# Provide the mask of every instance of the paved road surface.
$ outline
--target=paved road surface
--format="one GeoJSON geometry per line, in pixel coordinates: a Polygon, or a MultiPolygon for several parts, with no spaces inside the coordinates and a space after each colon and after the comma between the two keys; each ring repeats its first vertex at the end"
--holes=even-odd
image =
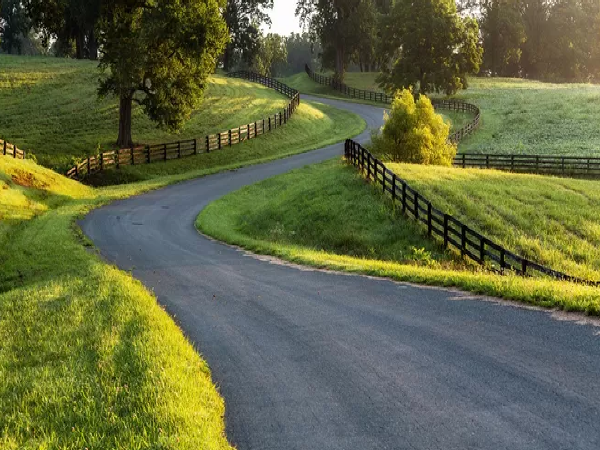
{"type": "MultiPolygon", "coordinates": [[[[155,294],[208,361],[226,402],[228,439],[241,450],[413,449],[600,450],[600,339],[597,328],[553,319],[548,313],[497,305],[448,290],[417,287],[361,277],[302,270],[261,261],[198,235],[193,224],[198,212],[212,201],[236,189],[296,168],[342,154],[341,144],[263,165],[190,181],[113,204],[91,213],[81,224],[85,234],[92,239],[106,259],[133,273],[155,294]]],[[[381,124],[383,110],[367,106],[322,100],[360,113],[371,127],[381,124]]]]}

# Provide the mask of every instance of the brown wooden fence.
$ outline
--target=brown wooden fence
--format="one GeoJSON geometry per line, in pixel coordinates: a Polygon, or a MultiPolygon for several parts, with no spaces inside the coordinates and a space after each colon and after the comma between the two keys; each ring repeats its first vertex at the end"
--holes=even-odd
{"type": "Polygon", "coordinates": [[[503,273],[507,270],[523,275],[529,275],[542,274],[556,279],[600,286],[600,282],[593,282],[570,276],[546,267],[515,254],[487,238],[450,215],[446,214],[434,207],[429,200],[412,188],[403,180],[390,170],[378,159],[359,144],[351,140],[347,140],[345,144],[345,155],[346,159],[364,173],[368,179],[372,180],[382,187],[382,192],[390,195],[395,205],[399,205],[407,216],[413,218],[418,222],[425,225],[429,237],[438,237],[443,243],[445,248],[453,247],[459,251],[461,255],[466,256],[480,264],[503,273]]]}
{"type": "MultiPolygon", "coordinates": [[[[453,143],[457,144],[466,137],[471,134],[479,127],[481,120],[481,111],[477,106],[463,101],[451,99],[440,100],[436,99],[430,99],[435,108],[459,112],[467,112],[473,114],[473,119],[465,126],[453,133],[449,134],[448,140],[453,143]]],[[[319,84],[326,85],[350,97],[370,101],[389,104],[393,101],[393,97],[384,93],[357,89],[338,82],[332,78],[316,73],[306,64],[305,69],[310,78],[319,84]]]]}
{"type": "Polygon", "coordinates": [[[140,146],[105,152],[88,157],[67,172],[67,177],[75,179],[82,179],[88,175],[108,169],[129,165],[136,165],[167,161],[214,151],[256,138],[285,124],[294,113],[300,103],[300,96],[299,92],[274,79],[250,72],[242,71],[228,74],[229,77],[240,78],[259,83],[276,90],[290,98],[290,102],[285,109],[271,116],[218,133],[209,135],[204,137],[168,143],[140,146]]]}
{"type": "Polygon", "coordinates": [[[0,155],[12,157],[18,159],[25,159],[26,155],[25,151],[18,148],[14,145],[0,139],[0,155]]]}
{"type": "Polygon", "coordinates": [[[464,168],[478,168],[493,169],[513,172],[530,173],[575,177],[583,177],[596,178],[600,177],[600,158],[594,157],[556,156],[532,155],[483,154],[474,154],[467,153],[457,155],[454,160],[454,166],[464,168]]]}

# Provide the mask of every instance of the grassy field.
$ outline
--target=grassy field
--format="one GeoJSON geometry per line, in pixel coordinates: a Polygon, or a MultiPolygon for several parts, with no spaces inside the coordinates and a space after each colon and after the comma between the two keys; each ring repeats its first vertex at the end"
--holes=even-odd
{"type": "Polygon", "coordinates": [[[87,250],[73,228],[73,221],[91,208],[107,201],[129,195],[151,186],[132,186],[102,190],[89,188],[28,162],[0,157],[0,261],[0,384],[0,448],[8,450],[31,448],[65,449],[104,448],[118,449],[151,448],[188,449],[230,449],[224,434],[224,405],[211,380],[208,367],[153,296],[128,274],[106,264],[94,253],[87,250]]]}
{"type": "MultiPolygon", "coordinates": [[[[99,100],[96,94],[99,72],[95,62],[52,58],[1,55],[0,88],[0,108],[2,115],[0,122],[0,136],[26,150],[32,151],[43,165],[63,171],[73,159],[96,153],[98,148],[107,149],[112,148],[117,136],[118,126],[118,108],[116,99],[110,98],[99,100]]],[[[179,134],[173,135],[159,129],[145,116],[140,108],[134,109],[133,126],[133,137],[136,142],[153,143],[200,137],[244,124],[275,113],[286,105],[289,100],[272,90],[257,84],[216,75],[211,78],[202,104],[179,134]]]]}
{"type": "Polygon", "coordinates": [[[391,169],[440,209],[449,213],[488,237],[521,255],[550,267],[585,279],[600,280],[600,181],[578,180],[473,169],[469,170],[402,164],[387,164],[391,169]]]}
{"type": "MultiPolygon", "coordinates": [[[[317,83],[310,79],[306,73],[300,73],[289,77],[280,79],[284,83],[298,90],[302,93],[330,98],[341,99],[358,103],[372,105],[381,107],[381,103],[362,100],[351,98],[331,88],[317,83]]],[[[376,74],[372,73],[347,73],[347,82],[349,86],[370,90],[381,90],[372,88],[378,84],[375,81],[376,74]]],[[[452,130],[457,130],[463,127],[472,120],[473,116],[467,113],[462,113],[451,111],[446,111],[440,110],[439,113],[443,116],[445,121],[450,125],[452,130]]]]}
{"type": "MultiPolygon", "coordinates": [[[[383,201],[379,189],[367,187],[355,170],[336,160],[316,166],[304,168],[235,192],[211,204],[198,217],[197,226],[203,232],[218,239],[261,253],[271,254],[295,262],[333,269],[393,278],[397,280],[445,286],[455,286],[477,293],[492,295],[537,305],[600,314],[600,291],[596,288],[540,278],[525,278],[512,275],[503,276],[489,273],[462,260],[456,254],[444,252],[439,246],[421,237],[422,233],[415,223],[395,216],[389,201],[383,201]]],[[[563,266],[589,274],[595,273],[598,260],[591,257],[587,262],[563,266]]],[[[581,189],[580,181],[549,180],[537,194],[545,196],[551,183],[581,189]]],[[[538,223],[553,215],[554,208],[542,215],[538,223]]],[[[505,175],[487,172],[491,178],[505,175]]],[[[524,221],[530,218],[530,211],[526,211],[524,221]]],[[[438,185],[431,182],[432,191],[438,185]]],[[[531,197],[531,191],[522,193],[531,197]]],[[[566,193],[567,187],[560,191],[566,193]]]]}
{"type": "MultiPolygon", "coordinates": [[[[482,126],[476,133],[462,142],[459,147],[460,152],[511,154],[540,154],[553,155],[600,156],[600,129],[596,125],[600,120],[600,86],[589,84],[556,84],[518,79],[486,78],[472,78],[468,89],[458,93],[456,97],[475,103],[482,109],[482,126]]],[[[317,84],[304,74],[299,74],[287,79],[290,84],[306,94],[341,96],[328,88],[317,84]]],[[[348,73],[346,83],[350,86],[363,89],[377,90],[376,73],[348,73]]],[[[460,117],[451,117],[454,127],[460,127],[460,117]]]]}
{"type": "Polygon", "coordinates": [[[290,121],[284,126],[272,132],[253,140],[217,151],[192,157],[140,166],[125,166],[117,170],[110,170],[91,177],[87,182],[96,185],[116,184],[146,180],[158,177],[183,175],[187,176],[194,173],[202,174],[211,169],[226,166],[233,168],[267,161],[322,147],[361,133],[366,125],[361,118],[353,114],[319,103],[302,103],[290,121]]]}

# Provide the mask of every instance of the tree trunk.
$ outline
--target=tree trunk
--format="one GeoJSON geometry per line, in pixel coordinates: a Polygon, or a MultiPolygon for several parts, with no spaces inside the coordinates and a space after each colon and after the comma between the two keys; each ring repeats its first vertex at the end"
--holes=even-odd
{"type": "Polygon", "coordinates": [[[338,45],[336,48],[335,72],[335,78],[338,83],[343,83],[344,79],[344,72],[345,67],[344,60],[345,50],[343,45],[338,45]]]}
{"type": "Polygon", "coordinates": [[[88,37],[88,50],[89,54],[88,56],[90,60],[97,60],[98,58],[98,43],[95,35],[95,31],[93,27],[89,32],[88,37]]]}
{"type": "Polygon", "coordinates": [[[128,148],[133,146],[132,133],[132,98],[131,94],[126,95],[122,94],[120,98],[119,123],[119,134],[117,144],[120,148],[128,148]]]}
{"type": "Polygon", "coordinates": [[[76,38],[76,59],[84,59],[85,40],[85,36],[83,32],[78,30],[76,38]]]}

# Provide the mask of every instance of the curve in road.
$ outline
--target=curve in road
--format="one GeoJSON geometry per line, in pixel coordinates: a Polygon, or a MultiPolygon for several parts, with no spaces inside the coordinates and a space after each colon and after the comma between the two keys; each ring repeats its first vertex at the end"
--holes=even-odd
{"type": "MultiPolygon", "coordinates": [[[[341,155],[341,144],[270,163],[193,180],[111,204],[89,214],[80,225],[105,258],[124,270],[129,270],[151,290],[207,360],[225,401],[228,439],[241,450],[300,449],[416,449],[597,450],[600,446],[600,339],[593,327],[553,319],[549,313],[483,302],[458,291],[421,287],[358,276],[307,270],[266,262],[197,234],[193,220],[206,205],[229,192],[289,170],[341,155]]],[[[315,100],[359,113],[371,128],[382,125],[382,108],[304,96],[303,100],[315,100]]],[[[369,139],[366,131],[357,140],[369,139]]]]}

